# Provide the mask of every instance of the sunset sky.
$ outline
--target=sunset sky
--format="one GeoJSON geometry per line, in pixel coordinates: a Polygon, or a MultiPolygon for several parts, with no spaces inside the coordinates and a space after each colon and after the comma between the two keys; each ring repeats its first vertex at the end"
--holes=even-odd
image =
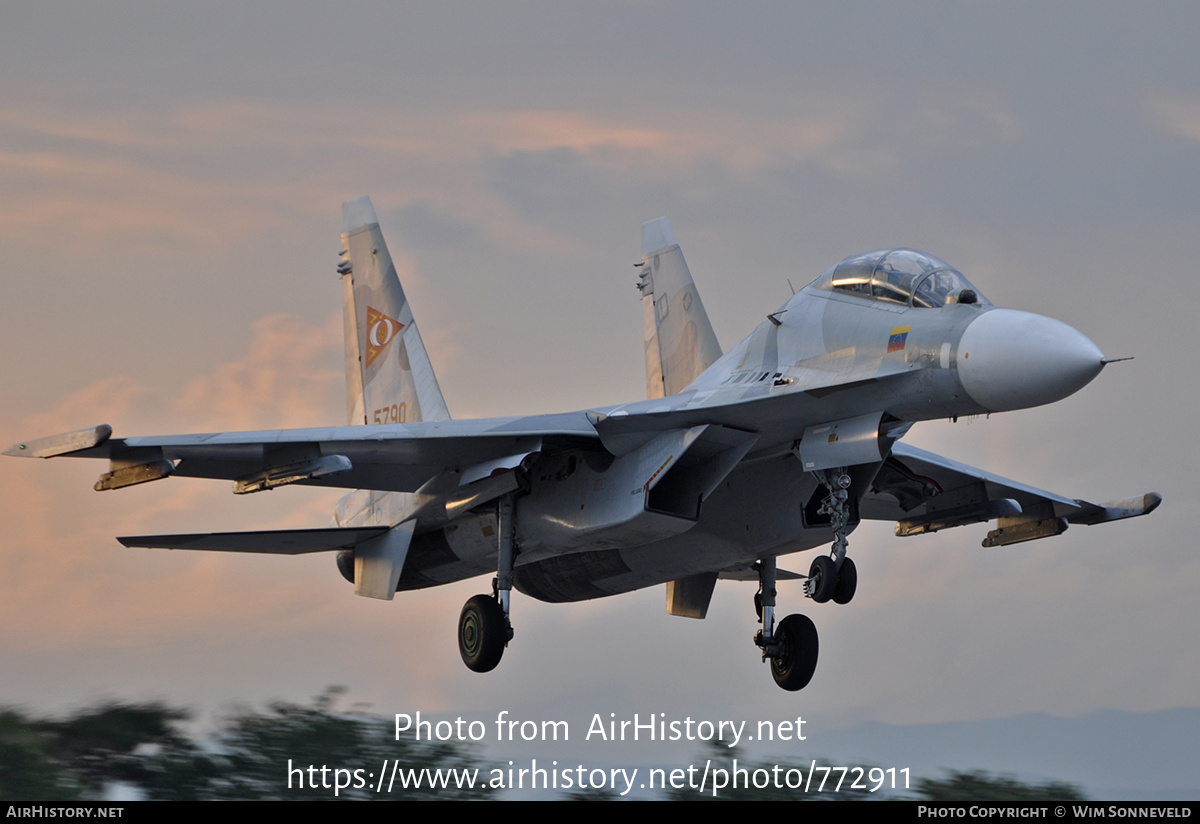
{"type": "MultiPolygon", "coordinates": [[[[967,421],[918,424],[908,442],[1059,493],[1101,502],[1158,490],[1166,502],[1152,516],[1001,549],[980,549],[985,525],[899,540],[887,524],[865,524],[850,537],[861,584],[849,607],[805,603],[798,583],[781,585],[780,612],[805,611],[821,631],[821,660],[811,687],[796,695],[777,690],[754,645],[753,585],[723,581],[704,622],[666,616],[662,588],[580,605],[547,605],[514,595],[515,639],[495,673],[475,676],[459,660],[454,629],[463,601],[488,587],[486,578],[378,602],[354,597],[329,556],[266,557],[124,549],[114,535],[324,526],[340,493],[291,488],[235,498],[228,483],[181,479],[95,494],[101,462],[0,459],[0,702],[56,711],[106,698],[155,699],[211,708],[278,697],[302,702],[332,683],[379,711],[588,719],[595,711],[783,719],[801,713],[831,727],[870,719],[893,724],[1200,707],[1200,563],[1195,552],[1197,240],[1200,213],[1200,8],[1192,4],[888,3],[338,4],[299,3],[122,4],[10,2],[0,13],[0,445],[106,422],[117,436],[295,427],[345,422],[338,250],[342,201],[371,195],[453,416],[476,417],[575,410],[644,396],[641,314],[634,278],[643,221],[669,216],[723,346],[729,348],[799,287],[848,254],[886,246],[920,247],[956,265],[994,303],[1058,318],[1087,334],[1110,357],[1131,356],[1058,405],[967,421]]],[[[782,568],[807,569],[807,555],[781,559],[782,568]]]]}

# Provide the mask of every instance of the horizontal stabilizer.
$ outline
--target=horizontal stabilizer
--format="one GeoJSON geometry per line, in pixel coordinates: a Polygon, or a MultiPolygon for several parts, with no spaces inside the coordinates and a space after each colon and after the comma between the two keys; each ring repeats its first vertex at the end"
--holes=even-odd
{"type": "Polygon", "coordinates": [[[389,530],[386,526],[278,530],[118,537],[118,541],[127,547],[200,550],[293,555],[353,548],[358,543],[372,539],[389,530]]]}

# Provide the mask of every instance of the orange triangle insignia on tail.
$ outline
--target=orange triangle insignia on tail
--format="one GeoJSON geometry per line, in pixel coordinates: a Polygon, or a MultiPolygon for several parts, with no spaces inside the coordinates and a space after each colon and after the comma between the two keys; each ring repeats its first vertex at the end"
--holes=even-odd
{"type": "Polygon", "coordinates": [[[369,367],[405,325],[372,307],[367,306],[366,358],[365,367],[369,367]]]}

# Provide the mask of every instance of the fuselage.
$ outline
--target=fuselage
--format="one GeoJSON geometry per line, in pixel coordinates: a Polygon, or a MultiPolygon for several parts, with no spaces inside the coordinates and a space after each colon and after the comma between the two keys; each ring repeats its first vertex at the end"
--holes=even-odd
{"type": "MultiPolygon", "coordinates": [[[[935,258],[908,250],[886,250],[845,260],[805,287],[677,395],[583,412],[596,424],[604,448],[570,450],[544,455],[526,474],[516,513],[516,586],[531,596],[550,601],[573,601],[620,593],[717,569],[735,569],[759,558],[810,549],[830,541],[829,524],[813,516],[817,482],[796,457],[809,427],[874,413],[895,439],[914,422],[1003,411],[1050,403],[1075,392],[1098,374],[1104,363],[1100,350],[1081,333],[1053,319],[993,306],[960,274],[935,258]],[[719,482],[701,489],[690,480],[721,472],[719,482]],[[654,422],[670,413],[672,431],[658,431],[654,422]]],[[[399,588],[425,587],[495,571],[495,516],[486,507],[414,538],[399,588]]],[[[372,493],[376,522],[388,522],[411,504],[403,493],[372,493]]],[[[853,495],[864,496],[881,462],[855,467],[853,495]]]]}

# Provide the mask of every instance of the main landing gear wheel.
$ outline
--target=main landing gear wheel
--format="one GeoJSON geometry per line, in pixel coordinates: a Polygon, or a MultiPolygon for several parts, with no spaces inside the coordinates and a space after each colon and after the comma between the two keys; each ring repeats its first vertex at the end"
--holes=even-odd
{"type": "Polygon", "coordinates": [[[759,579],[759,591],[755,597],[755,605],[762,627],[753,640],[761,651],[764,662],[770,658],[772,675],[778,686],[788,691],[798,691],[809,683],[815,671],[818,654],[818,638],[815,626],[809,618],[798,614],[788,615],[776,627],[774,617],[777,575],[776,558],[767,556],[755,564],[759,579]]]}
{"type": "Polygon", "coordinates": [[[838,571],[834,560],[827,556],[817,556],[810,567],[809,578],[806,584],[806,594],[818,603],[825,603],[833,597],[838,584],[838,571]]]}
{"type": "Polygon", "coordinates": [[[464,606],[460,618],[458,636],[461,657],[468,668],[476,672],[489,672],[498,665],[510,636],[507,619],[501,606],[492,596],[482,594],[471,597],[464,606]]]}
{"type": "Polygon", "coordinates": [[[499,664],[506,646],[514,635],[510,617],[510,597],[513,584],[516,547],[514,536],[514,496],[510,494],[497,499],[496,515],[498,551],[497,560],[497,576],[493,581],[493,595],[475,595],[467,601],[461,612],[458,631],[460,654],[465,665],[474,672],[490,672],[499,664]]]}
{"type": "Polygon", "coordinates": [[[779,649],[771,658],[771,672],[778,686],[789,691],[798,691],[808,685],[815,671],[819,647],[817,631],[811,619],[801,614],[791,614],[782,620],[774,634],[779,649]]]}
{"type": "Polygon", "coordinates": [[[845,604],[851,601],[856,591],[857,583],[857,573],[855,564],[851,558],[845,557],[842,561],[841,567],[837,575],[837,583],[831,599],[836,603],[845,604]]]}

